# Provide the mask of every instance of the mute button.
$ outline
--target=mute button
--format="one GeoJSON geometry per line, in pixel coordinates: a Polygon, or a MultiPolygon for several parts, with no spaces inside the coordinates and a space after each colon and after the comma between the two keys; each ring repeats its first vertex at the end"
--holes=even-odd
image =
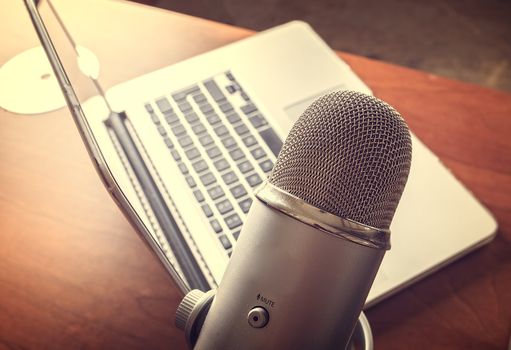
{"type": "Polygon", "coordinates": [[[269,314],[267,310],[262,307],[258,306],[253,308],[249,311],[247,318],[249,324],[254,328],[262,328],[266,326],[269,321],[269,314]]]}

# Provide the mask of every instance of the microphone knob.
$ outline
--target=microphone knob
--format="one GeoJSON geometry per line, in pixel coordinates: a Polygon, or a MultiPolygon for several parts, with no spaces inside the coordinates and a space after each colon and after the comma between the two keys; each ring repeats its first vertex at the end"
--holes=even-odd
{"type": "Polygon", "coordinates": [[[253,308],[249,311],[247,318],[249,324],[254,328],[262,328],[266,326],[269,320],[269,314],[267,310],[262,307],[258,306],[253,308]]]}
{"type": "Polygon", "coordinates": [[[181,302],[177,309],[175,317],[175,324],[177,328],[183,330],[185,333],[185,337],[189,345],[193,346],[197,339],[201,329],[214,297],[215,291],[211,290],[205,293],[202,291],[195,289],[187,293],[181,302]]]}

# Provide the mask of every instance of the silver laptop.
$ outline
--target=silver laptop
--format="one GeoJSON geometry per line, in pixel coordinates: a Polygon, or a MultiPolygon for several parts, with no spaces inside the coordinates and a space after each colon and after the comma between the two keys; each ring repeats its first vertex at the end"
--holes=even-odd
{"type": "MultiPolygon", "coordinates": [[[[65,93],[70,109],[99,174],[120,208],[148,243],[183,291],[193,288],[208,289],[218,285],[250,208],[254,189],[264,181],[271,170],[284,139],[293,122],[314,99],[328,92],[345,89],[372,92],[308,25],[302,22],[293,22],[262,32],[251,37],[119,84],[103,92],[99,70],[107,69],[75,34],[72,27],[94,23],[94,18],[84,18],[76,7],[87,6],[87,2],[73,3],[73,11],[66,10],[70,5],[63,1],[52,2],[68,33],[61,26],[45,0],[37,9],[32,0],[25,0],[35,26],[65,93]],[[51,34],[46,37],[43,22],[51,34]],[[55,53],[49,41],[54,41],[55,53]]],[[[368,298],[367,305],[373,304],[466,253],[490,241],[496,232],[496,222],[489,213],[420,140],[413,136],[413,152],[410,176],[392,224],[392,249],[387,253],[368,298]]],[[[139,59],[144,60],[143,53],[138,52],[139,59]]]]}

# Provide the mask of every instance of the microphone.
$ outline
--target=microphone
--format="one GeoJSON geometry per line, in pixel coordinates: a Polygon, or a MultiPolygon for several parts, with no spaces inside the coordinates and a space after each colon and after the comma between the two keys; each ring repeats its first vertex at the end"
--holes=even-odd
{"type": "MultiPolygon", "coordinates": [[[[406,183],[411,161],[411,139],[407,125],[396,110],[377,98],[353,91],[342,91],[328,94],[313,102],[294,124],[284,144],[268,181],[258,190],[227,268],[213,300],[199,318],[204,321],[202,329],[195,327],[191,332],[199,335],[194,349],[344,349],[348,343],[386,250],[390,248],[390,224],[406,183]]],[[[186,320],[178,317],[175,323],[185,329],[186,320]]]]}

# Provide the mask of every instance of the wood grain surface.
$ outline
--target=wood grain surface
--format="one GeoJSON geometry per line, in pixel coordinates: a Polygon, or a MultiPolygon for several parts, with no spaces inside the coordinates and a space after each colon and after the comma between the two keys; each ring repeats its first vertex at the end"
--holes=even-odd
{"type": "MultiPolygon", "coordinates": [[[[61,110],[34,116],[17,115],[0,109],[0,349],[185,349],[184,335],[173,326],[173,315],[182,296],[160,264],[128,224],[103,187],[90,162],[68,111],[61,110]]],[[[367,314],[373,328],[377,349],[505,349],[511,329],[511,95],[352,55],[340,54],[378,96],[397,108],[404,116],[412,129],[495,216],[500,226],[496,240],[368,310],[367,314]]],[[[96,25],[73,28],[109,69],[102,72],[102,82],[109,86],[252,34],[245,30],[156,9],[122,2],[90,0],[79,10],[64,3],[58,5],[67,16],[93,16],[96,25]]],[[[21,2],[5,1],[0,6],[1,65],[17,53],[39,44],[21,2]]]]}

